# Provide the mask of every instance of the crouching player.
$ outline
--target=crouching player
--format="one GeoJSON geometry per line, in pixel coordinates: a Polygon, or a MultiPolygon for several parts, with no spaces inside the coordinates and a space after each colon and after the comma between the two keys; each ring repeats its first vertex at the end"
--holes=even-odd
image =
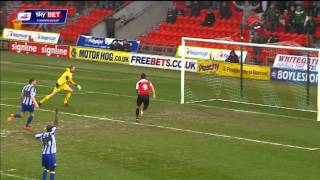
{"type": "Polygon", "coordinates": [[[42,180],[46,180],[47,175],[49,172],[50,176],[50,180],[54,180],[55,176],[56,160],[56,156],[55,158],[56,152],[56,142],[55,135],[58,124],[58,109],[55,110],[55,115],[54,124],[52,125],[47,125],[46,130],[46,132],[39,133],[35,135],[36,139],[41,141],[42,143],[42,165],[44,169],[42,176],[42,180]]]}
{"type": "Polygon", "coordinates": [[[140,80],[136,83],[136,90],[138,94],[137,100],[136,115],[136,119],[137,123],[139,120],[139,114],[143,115],[143,111],[147,110],[147,109],[149,105],[149,101],[150,89],[152,90],[153,98],[154,100],[156,97],[156,93],[154,88],[151,82],[146,79],[146,75],[143,73],[142,72],[140,80]],[[143,102],[143,109],[139,108],[142,104],[143,102]]]}

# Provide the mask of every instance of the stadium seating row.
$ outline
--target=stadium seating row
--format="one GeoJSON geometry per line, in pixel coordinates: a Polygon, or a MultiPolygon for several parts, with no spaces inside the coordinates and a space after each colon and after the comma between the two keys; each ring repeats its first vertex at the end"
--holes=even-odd
{"type": "Polygon", "coordinates": [[[70,23],[63,29],[61,30],[56,31],[61,34],[61,38],[65,41],[69,42],[74,43],[77,41],[78,36],[82,34],[86,34],[90,33],[92,27],[99,23],[100,22],[107,16],[111,15],[114,11],[107,9],[92,9],[89,13],[89,14],[85,16],[81,16],[76,22],[70,23]]]}
{"type": "MultiPolygon", "coordinates": [[[[137,38],[143,43],[156,43],[162,45],[173,45],[177,46],[181,44],[181,37],[185,36],[186,37],[207,38],[212,39],[226,38],[236,41],[240,41],[240,29],[242,17],[242,11],[236,11],[234,7],[231,8],[232,12],[232,17],[227,20],[220,19],[220,16],[217,10],[213,11],[213,12],[216,17],[216,21],[214,25],[210,27],[205,27],[201,25],[204,20],[207,13],[207,9],[201,9],[199,17],[194,17],[188,16],[189,14],[188,8],[184,7],[185,12],[187,12],[185,16],[177,16],[175,24],[162,22],[157,29],[156,28],[151,31],[144,37],[137,38]]],[[[264,33],[267,37],[273,36],[277,36],[281,42],[289,41],[297,43],[306,47],[307,43],[307,35],[303,34],[291,33],[285,33],[284,31],[276,32],[270,32],[265,29],[264,33]]],[[[279,53],[286,54],[290,53],[294,54],[298,54],[300,52],[277,51],[263,50],[257,55],[261,60],[260,64],[266,64],[268,60],[268,56],[270,57],[275,53],[279,53]]],[[[194,46],[216,48],[232,48],[239,49],[239,47],[227,47],[222,45],[218,45],[210,43],[197,42],[193,42],[192,45],[194,46]]],[[[244,42],[249,42],[250,40],[248,27],[245,28],[243,33],[244,37],[244,42]]],[[[320,37],[320,28],[318,28],[314,36],[316,37],[320,37]]],[[[248,51],[250,55],[254,52],[252,48],[245,48],[246,51],[248,51]]],[[[279,29],[285,29],[282,25],[279,29]]]]}

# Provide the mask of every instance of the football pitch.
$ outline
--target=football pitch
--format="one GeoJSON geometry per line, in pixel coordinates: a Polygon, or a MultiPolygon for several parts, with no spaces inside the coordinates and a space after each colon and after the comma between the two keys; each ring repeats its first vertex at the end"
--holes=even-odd
{"type": "MultiPolygon", "coordinates": [[[[11,180],[22,179],[40,179],[42,171],[41,164],[41,143],[33,138],[36,133],[44,130],[45,126],[53,121],[55,106],[60,109],[60,125],[56,135],[57,141],[57,159],[56,178],[63,180],[144,180],[154,179],[161,180],[173,179],[204,180],[320,180],[320,123],[316,121],[316,113],[310,112],[216,101],[181,105],[180,100],[180,72],[174,71],[68,59],[1,52],[1,179],[11,180]],[[71,64],[77,67],[74,78],[83,88],[81,92],[75,88],[68,107],[63,107],[64,92],[58,95],[41,106],[35,113],[35,117],[32,123],[33,133],[23,130],[26,117],[9,122],[7,120],[8,114],[19,112],[20,92],[30,77],[38,78],[37,100],[51,92],[59,75],[71,64]],[[136,99],[135,84],[143,71],[154,85],[157,92],[157,99],[151,100],[149,109],[145,112],[139,124],[135,122],[135,107],[136,99]]],[[[188,74],[193,81],[196,76],[188,74]]],[[[280,88],[282,82],[275,82],[280,88]]]]}

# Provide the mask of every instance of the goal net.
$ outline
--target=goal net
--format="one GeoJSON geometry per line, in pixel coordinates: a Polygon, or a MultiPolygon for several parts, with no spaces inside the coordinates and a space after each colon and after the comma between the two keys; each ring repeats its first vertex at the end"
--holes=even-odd
{"type": "MultiPolygon", "coordinates": [[[[317,97],[318,87],[317,85],[318,77],[317,71],[320,54],[320,49],[276,44],[261,44],[237,42],[222,40],[193,38],[183,37],[182,42],[177,53],[181,58],[184,65],[185,60],[190,58],[197,59],[197,73],[186,72],[183,64],[181,70],[181,104],[198,103],[205,105],[214,105],[223,104],[228,106],[237,107],[248,105],[253,108],[261,108],[268,107],[278,109],[283,109],[312,112],[318,112],[319,95],[317,97]],[[235,56],[228,57],[233,49],[235,56]]],[[[320,120],[319,113],[317,120],[320,120]]]]}

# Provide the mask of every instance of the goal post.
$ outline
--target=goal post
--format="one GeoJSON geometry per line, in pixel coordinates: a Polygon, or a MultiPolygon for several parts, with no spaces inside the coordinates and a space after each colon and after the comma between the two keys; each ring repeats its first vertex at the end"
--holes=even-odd
{"type": "MultiPolygon", "coordinates": [[[[181,104],[217,101],[222,101],[243,104],[249,104],[259,106],[273,107],[313,112],[317,112],[317,121],[320,121],[320,96],[318,95],[320,91],[320,87],[316,81],[320,78],[319,68],[320,54],[320,49],[295,46],[291,46],[275,44],[262,44],[230,41],[224,40],[182,37],[181,45],[178,50],[182,61],[181,66],[181,104]],[[259,74],[252,78],[246,76],[241,79],[241,85],[239,83],[244,72],[247,73],[249,68],[260,65],[251,63],[256,59],[262,58],[271,60],[270,62],[283,55],[284,57],[288,56],[306,59],[308,69],[288,69],[284,68],[289,74],[295,73],[304,78],[304,82],[298,82],[280,80],[276,81],[269,79],[259,74]],[[210,55],[210,59],[205,59],[197,58],[198,66],[197,73],[185,72],[186,58],[193,58],[188,54],[190,48],[197,47],[201,48],[204,45],[209,45],[208,49],[229,50],[233,50],[241,52],[246,51],[246,56],[241,56],[244,69],[240,68],[234,72],[239,71],[238,75],[230,75],[234,77],[229,77],[228,73],[221,73],[220,69],[222,65],[226,69],[231,69],[237,65],[233,63],[227,63],[220,59],[216,60],[214,54],[210,55]],[[198,72],[200,62],[209,63],[211,68],[216,65],[220,68],[214,72],[202,74],[198,72]],[[310,59],[312,59],[313,64],[316,69],[310,70],[310,59]],[[310,78],[316,78],[316,80],[312,81],[313,85],[309,88],[310,78]],[[253,87],[258,91],[254,94],[250,93],[253,87]],[[246,94],[242,99],[242,90],[246,94]],[[309,102],[310,97],[312,99],[309,107],[309,102]],[[286,94],[286,90],[292,92],[286,94]],[[252,56],[254,53],[258,58],[252,56]],[[256,53],[257,48],[260,53],[256,53]],[[240,88],[243,85],[244,90],[240,88]],[[225,94],[229,94],[228,98],[225,94]],[[242,80],[245,82],[244,86],[242,80]]],[[[269,68],[269,77],[271,78],[271,67],[264,64],[263,68],[269,68]]],[[[277,69],[282,70],[280,66],[274,69],[277,69]]],[[[272,71],[273,76],[275,71],[272,71]]]]}

